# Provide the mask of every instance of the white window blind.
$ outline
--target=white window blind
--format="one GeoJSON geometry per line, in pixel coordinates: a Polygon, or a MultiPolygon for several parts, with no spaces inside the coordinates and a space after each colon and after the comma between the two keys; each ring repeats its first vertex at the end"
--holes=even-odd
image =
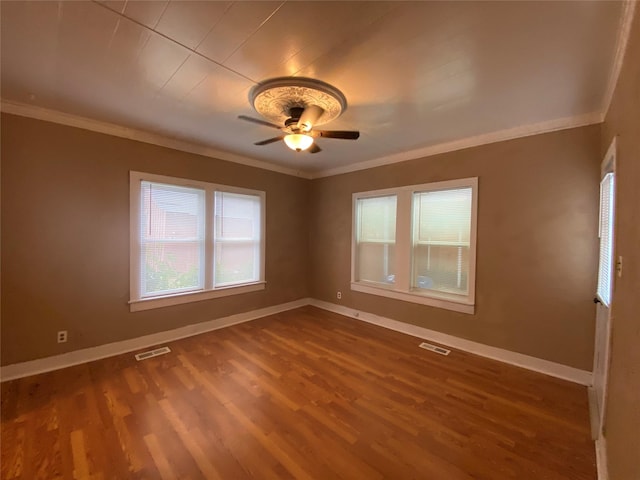
{"type": "Polygon", "coordinates": [[[478,178],[465,178],[425,184],[403,186],[353,194],[353,225],[351,290],[466,313],[474,313],[475,297],[475,273],[478,178]]]}
{"type": "Polygon", "coordinates": [[[222,192],[215,192],[215,232],[214,236],[215,286],[222,286],[259,280],[260,274],[261,216],[261,198],[256,195],[250,195],[222,192]]]}
{"type": "Polygon", "coordinates": [[[265,289],[265,192],[195,180],[131,171],[130,176],[130,311],[138,311],[257,291],[265,289]]]}
{"type": "Polygon", "coordinates": [[[604,305],[609,306],[611,301],[612,285],[613,241],[614,207],[614,184],[615,178],[613,173],[607,173],[600,182],[600,227],[599,231],[600,241],[599,266],[598,276],[597,295],[604,305]]]}
{"type": "Polygon", "coordinates": [[[469,266],[471,237],[472,188],[459,188],[446,190],[413,193],[412,278],[412,288],[437,291],[451,294],[468,295],[469,266]]]}
{"type": "Polygon", "coordinates": [[[163,294],[183,292],[202,289],[204,276],[205,219],[204,212],[205,190],[143,181],[141,185],[140,220],[139,228],[141,253],[140,264],[140,273],[141,297],[155,296],[163,294]]]}
{"type": "Polygon", "coordinates": [[[362,198],[357,200],[356,207],[357,222],[356,233],[356,280],[379,283],[395,283],[395,254],[397,198],[395,195],[370,198],[362,198]]]}

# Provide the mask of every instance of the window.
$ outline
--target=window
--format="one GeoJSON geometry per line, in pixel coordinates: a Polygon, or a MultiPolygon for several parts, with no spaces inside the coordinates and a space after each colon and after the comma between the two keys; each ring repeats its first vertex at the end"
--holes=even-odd
{"type": "Polygon", "coordinates": [[[376,283],[393,283],[393,269],[395,265],[396,200],[396,196],[387,196],[383,197],[365,198],[359,200],[357,223],[358,241],[356,247],[357,263],[359,267],[358,278],[364,281],[376,283]]]}
{"type": "Polygon", "coordinates": [[[264,289],[264,215],[265,193],[261,192],[183,179],[135,172],[131,172],[131,310],[135,311],[264,289]]]}
{"type": "Polygon", "coordinates": [[[600,239],[599,258],[599,264],[597,288],[597,296],[605,306],[609,306],[611,302],[612,286],[613,233],[614,219],[614,205],[615,179],[613,171],[605,174],[600,183],[600,216],[599,235],[600,239]]]}
{"type": "Polygon", "coordinates": [[[205,234],[205,219],[204,214],[205,190],[142,181],[140,185],[141,195],[140,224],[140,294],[142,298],[202,289],[204,285],[202,262],[204,258],[205,234]]]}
{"type": "Polygon", "coordinates": [[[472,203],[472,187],[413,193],[412,272],[412,288],[464,295],[468,295],[468,282],[472,203]]]}
{"type": "Polygon", "coordinates": [[[354,228],[352,258],[352,290],[445,308],[466,313],[473,313],[475,293],[475,253],[477,194],[477,178],[466,179],[353,194],[354,228]]]}
{"type": "Polygon", "coordinates": [[[215,230],[214,239],[215,277],[214,284],[219,287],[241,283],[258,281],[260,276],[261,242],[261,200],[259,196],[216,191],[215,196],[215,230]]]}

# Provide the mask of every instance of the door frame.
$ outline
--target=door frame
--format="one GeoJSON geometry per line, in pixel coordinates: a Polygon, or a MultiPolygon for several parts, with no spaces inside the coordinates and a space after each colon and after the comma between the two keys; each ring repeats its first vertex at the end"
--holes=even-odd
{"type": "MultiPolygon", "coordinates": [[[[594,407],[596,415],[594,419],[596,424],[592,426],[592,433],[595,439],[601,438],[604,433],[608,387],[608,377],[610,365],[612,317],[611,308],[613,303],[616,268],[615,241],[616,211],[616,143],[616,137],[614,136],[601,163],[599,184],[607,173],[614,173],[614,194],[612,236],[612,255],[610,268],[611,288],[610,302],[607,308],[606,331],[602,332],[605,338],[601,340],[598,336],[598,324],[595,325],[593,379],[593,399],[595,403],[594,407]],[[601,398],[598,398],[598,393],[595,389],[597,369],[597,363],[599,352],[604,356],[602,374],[602,391],[601,398]]],[[[596,307],[596,323],[598,316],[598,309],[605,307],[599,303],[596,307]]],[[[600,223],[600,204],[598,212],[600,223]]],[[[600,302],[596,290],[596,299],[600,302]]]]}

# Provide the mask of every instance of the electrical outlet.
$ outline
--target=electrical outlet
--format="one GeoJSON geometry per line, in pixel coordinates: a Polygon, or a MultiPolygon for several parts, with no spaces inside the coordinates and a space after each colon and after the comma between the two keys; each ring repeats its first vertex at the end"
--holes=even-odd
{"type": "Polygon", "coordinates": [[[57,343],[63,343],[67,342],[68,338],[68,333],[65,329],[65,331],[58,331],[57,334],[57,343]]]}
{"type": "Polygon", "coordinates": [[[341,291],[338,291],[337,294],[337,298],[339,301],[342,297],[342,295],[341,291]]]}

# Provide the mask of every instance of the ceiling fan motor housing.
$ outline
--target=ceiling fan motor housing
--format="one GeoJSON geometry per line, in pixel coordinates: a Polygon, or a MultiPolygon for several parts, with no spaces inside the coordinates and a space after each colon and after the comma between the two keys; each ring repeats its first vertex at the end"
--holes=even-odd
{"type": "Polygon", "coordinates": [[[299,121],[305,109],[304,107],[296,107],[298,106],[289,108],[289,118],[286,119],[284,123],[285,127],[289,128],[293,133],[297,133],[301,130],[298,126],[299,121]]]}

